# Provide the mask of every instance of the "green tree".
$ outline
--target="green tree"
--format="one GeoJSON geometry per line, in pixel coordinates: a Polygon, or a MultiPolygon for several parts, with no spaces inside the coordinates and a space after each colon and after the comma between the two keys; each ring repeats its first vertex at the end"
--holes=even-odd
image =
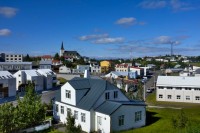
{"type": "Polygon", "coordinates": [[[60,58],[59,54],[57,52],[54,56],[55,61],[56,60],[59,60],[60,58]]]}
{"type": "Polygon", "coordinates": [[[34,126],[44,121],[45,120],[45,116],[46,112],[45,108],[41,101],[41,97],[35,93],[34,84],[31,84],[31,83],[26,86],[26,94],[23,99],[19,99],[18,97],[18,105],[16,109],[17,109],[17,115],[19,123],[18,124],[21,129],[29,127],[34,126]]]}
{"type": "Polygon", "coordinates": [[[14,110],[15,109],[13,105],[9,103],[7,103],[0,106],[0,132],[7,133],[9,133],[14,132],[14,131],[16,127],[15,121],[14,118],[14,113],[15,115],[14,110]]]}
{"type": "Polygon", "coordinates": [[[74,115],[73,117],[71,113],[70,112],[67,116],[66,132],[67,133],[81,133],[82,132],[81,127],[80,125],[76,126],[75,124],[75,120],[74,115]]]}

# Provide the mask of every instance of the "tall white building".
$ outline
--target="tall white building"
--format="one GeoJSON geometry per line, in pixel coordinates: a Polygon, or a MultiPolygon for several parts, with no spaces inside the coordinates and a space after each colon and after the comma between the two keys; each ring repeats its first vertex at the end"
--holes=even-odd
{"type": "Polygon", "coordinates": [[[156,96],[157,101],[163,101],[180,102],[199,103],[200,103],[200,78],[198,77],[172,76],[158,76],[156,88],[157,89],[156,96]]]}
{"type": "Polygon", "coordinates": [[[23,55],[21,54],[5,54],[5,62],[23,62],[23,55]]]}
{"type": "Polygon", "coordinates": [[[16,78],[12,76],[12,74],[10,72],[6,71],[0,71],[0,99],[3,98],[13,96],[17,95],[16,94],[16,78]]]}

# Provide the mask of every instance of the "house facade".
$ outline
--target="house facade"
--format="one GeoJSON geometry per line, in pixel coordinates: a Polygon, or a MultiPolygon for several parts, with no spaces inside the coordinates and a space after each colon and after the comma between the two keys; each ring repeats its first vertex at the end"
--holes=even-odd
{"type": "Polygon", "coordinates": [[[133,66],[129,68],[131,72],[133,72],[137,71],[137,73],[139,77],[143,77],[144,75],[144,69],[139,67],[133,67],[133,66]]]}
{"type": "Polygon", "coordinates": [[[5,62],[23,62],[23,55],[21,54],[5,54],[5,62]]]}
{"type": "Polygon", "coordinates": [[[107,73],[110,69],[112,67],[112,63],[109,61],[101,61],[100,63],[101,69],[101,73],[107,73]]]}
{"type": "Polygon", "coordinates": [[[115,67],[115,71],[122,72],[128,72],[130,65],[125,63],[121,63],[123,64],[117,64],[115,67]]]}
{"type": "Polygon", "coordinates": [[[24,91],[26,83],[27,85],[28,83],[29,82],[34,83],[35,85],[35,89],[36,91],[40,91],[44,89],[44,86],[43,75],[42,75],[38,72],[36,71],[38,70],[20,70],[18,71],[14,74],[13,75],[16,79],[16,86],[17,90],[22,91],[24,91]]]}
{"type": "Polygon", "coordinates": [[[101,67],[99,65],[95,64],[90,64],[90,69],[91,73],[101,73],[101,67]]]}
{"type": "Polygon", "coordinates": [[[112,71],[106,75],[105,76],[105,77],[110,78],[114,78],[115,79],[121,77],[125,77],[127,79],[133,79],[137,78],[137,71],[133,72],[124,72],[112,71]]]}
{"type": "Polygon", "coordinates": [[[16,95],[16,78],[12,76],[12,74],[10,72],[6,71],[0,71],[0,99],[2,98],[14,96],[16,95]]]}
{"type": "Polygon", "coordinates": [[[42,76],[43,74],[43,79],[44,89],[50,89],[55,86],[57,82],[56,73],[55,73],[50,69],[38,69],[37,72],[41,74],[42,76]]]}
{"type": "Polygon", "coordinates": [[[200,103],[200,79],[199,77],[179,76],[158,76],[156,88],[157,89],[156,98],[157,101],[162,101],[179,102],[198,103],[200,103]]]}
{"type": "Polygon", "coordinates": [[[125,130],[139,127],[144,126],[146,122],[146,108],[144,102],[140,101],[130,101],[117,87],[106,81],[101,79],[78,78],[74,78],[64,85],[61,88],[58,93],[54,102],[54,106],[53,113],[54,118],[63,123],[66,123],[67,113],[74,115],[76,125],[81,125],[82,130],[86,132],[99,131],[103,133],[109,133],[115,131],[125,130]]]}
{"type": "Polygon", "coordinates": [[[32,69],[32,62],[0,62],[0,71],[11,71],[24,70],[28,70],[32,69]]]}
{"type": "Polygon", "coordinates": [[[71,69],[65,66],[61,66],[60,68],[59,66],[59,73],[71,73],[71,69]]]}
{"type": "Polygon", "coordinates": [[[52,61],[53,60],[41,60],[39,63],[39,68],[42,69],[51,69],[52,61]]]}

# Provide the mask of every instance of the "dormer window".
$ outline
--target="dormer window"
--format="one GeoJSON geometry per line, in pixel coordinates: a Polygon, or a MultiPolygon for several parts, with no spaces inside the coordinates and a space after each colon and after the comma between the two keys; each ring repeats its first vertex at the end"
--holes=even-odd
{"type": "Polygon", "coordinates": [[[110,93],[108,92],[106,92],[105,95],[105,99],[108,100],[109,98],[110,93]]]}
{"type": "Polygon", "coordinates": [[[72,99],[71,98],[71,91],[70,90],[66,90],[66,98],[72,99]]]}

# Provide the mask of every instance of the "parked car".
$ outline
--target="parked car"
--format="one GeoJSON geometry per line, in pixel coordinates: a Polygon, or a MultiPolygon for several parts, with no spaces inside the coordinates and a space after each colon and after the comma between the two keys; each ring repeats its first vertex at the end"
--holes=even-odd
{"type": "Polygon", "coordinates": [[[153,91],[153,90],[149,88],[145,91],[148,93],[152,93],[153,91]]]}

